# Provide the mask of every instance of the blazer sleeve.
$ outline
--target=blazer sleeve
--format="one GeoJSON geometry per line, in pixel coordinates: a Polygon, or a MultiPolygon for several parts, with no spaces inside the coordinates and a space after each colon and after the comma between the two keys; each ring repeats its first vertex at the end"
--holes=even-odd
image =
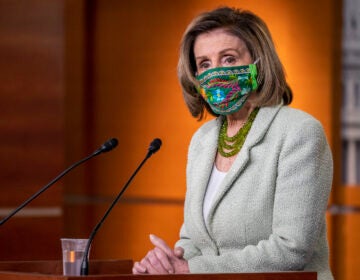
{"type": "Polygon", "coordinates": [[[333,166],[332,157],[322,126],[317,120],[307,118],[284,133],[283,142],[278,158],[278,162],[274,162],[278,171],[274,198],[272,232],[266,240],[261,240],[257,245],[248,245],[241,249],[235,248],[219,255],[201,255],[192,257],[188,262],[192,273],[213,272],[265,271],[286,270],[302,270],[311,258],[320,236],[324,234],[325,222],[325,213],[332,182],[333,166]]]}
{"type": "MultiPolygon", "coordinates": [[[[186,229],[185,223],[182,224],[180,231],[180,239],[176,242],[175,247],[182,247],[184,250],[184,258],[188,260],[189,259],[194,258],[192,257],[197,256],[201,255],[201,253],[200,249],[196,247],[194,243],[189,236],[186,229]]],[[[188,156],[189,158],[191,154],[194,154],[194,152],[197,148],[199,129],[193,136],[191,139],[189,147],[188,156]]],[[[193,168],[191,164],[192,160],[188,158],[186,170],[187,178],[188,181],[190,176],[191,177],[190,173],[192,172],[193,168]]],[[[187,202],[187,200],[185,200],[185,205],[187,202]]]]}
{"type": "Polygon", "coordinates": [[[175,245],[175,247],[182,247],[184,250],[184,258],[188,260],[189,259],[193,258],[193,257],[201,255],[201,251],[196,247],[188,236],[186,232],[185,224],[183,224],[180,231],[180,239],[175,245]]]}

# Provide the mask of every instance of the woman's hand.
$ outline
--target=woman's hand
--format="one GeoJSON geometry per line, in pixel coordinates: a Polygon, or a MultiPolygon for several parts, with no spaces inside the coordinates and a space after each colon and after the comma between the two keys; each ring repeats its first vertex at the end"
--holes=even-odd
{"type": "Polygon", "coordinates": [[[154,249],[149,251],[145,257],[139,262],[135,262],[133,268],[133,274],[170,274],[175,273],[179,274],[184,273],[189,273],[188,262],[182,258],[184,253],[183,248],[178,247],[173,250],[167,245],[165,241],[158,237],[154,235],[150,235],[150,240],[155,247],[154,249]]]}

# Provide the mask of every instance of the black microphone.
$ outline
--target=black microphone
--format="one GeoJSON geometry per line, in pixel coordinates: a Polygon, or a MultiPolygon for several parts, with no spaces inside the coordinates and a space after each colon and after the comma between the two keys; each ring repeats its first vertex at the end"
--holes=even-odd
{"type": "Polygon", "coordinates": [[[117,138],[112,138],[104,143],[102,146],[90,155],[75,163],[69,167],[37,192],[19,206],[14,210],[7,216],[2,220],[0,222],[0,226],[10,219],[13,216],[28,204],[36,198],[65,175],[66,174],[73,169],[84,162],[104,152],[107,152],[111,150],[117,146],[118,142],[117,138]]]}
{"type": "Polygon", "coordinates": [[[112,138],[107,141],[97,150],[93,153],[93,156],[97,155],[104,152],[108,152],[115,148],[118,144],[118,140],[116,138],[112,138]]]}
{"type": "Polygon", "coordinates": [[[148,152],[147,157],[149,157],[153,154],[159,150],[162,144],[162,141],[158,138],[154,139],[150,144],[149,149],[148,147],[148,152]]]}
{"type": "Polygon", "coordinates": [[[111,211],[118,201],[129,185],[132,180],[147,160],[153,154],[159,150],[161,146],[162,142],[159,138],[155,138],[151,143],[148,149],[148,152],[146,156],[126,183],[112,203],[102,218],[94,228],[91,233],[88,240],[84,253],[82,262],[81,267],[81,275],[88,275],[89,265],[88,259],[89,251],[92,241],[94,238],[97,232],[111,211]]]}

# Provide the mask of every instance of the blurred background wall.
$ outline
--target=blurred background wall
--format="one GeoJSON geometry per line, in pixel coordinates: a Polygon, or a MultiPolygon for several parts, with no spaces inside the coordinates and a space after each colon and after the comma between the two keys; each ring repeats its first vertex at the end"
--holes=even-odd
{"type": "Polygon", "coordinates": [[[201,123],[191,117],[185,106],[176,76],[179,42],[188,22],[200,12],[226,5],[252,10],[267,22],[287,73],[288,80],[294,92],[294,101],[291,106],[308,112],[320,120],[324,127],[334,155],[335,173],[332,197],[329,204],[328,223],[332,270],[338,279],[357,279],[360,275],[356,268],[360,263],[358,250],[360,243],[360,222],[357,211],[336,211],[343,206],[359,207],[360,195],[358,188],[344,188],[341,179],[341,141],[340,137],[342,0],[301,1],[273,0],[238,1],[192,0],[173,1],[159,0],[0,0],[0,213],[2,217],[62,171],[66,167],[94,151],[106,140],[112,137],[119,138],[119,147],[79,167],[0,228],[0,260],[61,259],[60,237],[86,238],[145,155],[150,142],[156,137],[163,139],[163,147],[144,166],[95,238],[91,251],[91,258],[104,259],[120,258],[140,259],[151,247],[148,237],[149,233],[156,233],[172,244],[177,240],[182,219],[185,190],[185,170],[187,149],[191,136],[201,123]]]}
{"type": "MultiPolygon", "coordinates": [[[[12,209],[38,190],[63,169],[66,157],[65,150],[65,118],[66,110],[64,106],[65,89],[64,72],[64,3],[60,1],[1,1],[0,0],[0,166],[0,210],[2,218],[12,209]]],[[[0,232],[0,251],[1,259],[24,259],[54,257],[60,252],[56,245],[63,231],[63,185],[59,184],[45,193],[43,197],[35,201],[17,216],[1,227],[0,232]]]]}

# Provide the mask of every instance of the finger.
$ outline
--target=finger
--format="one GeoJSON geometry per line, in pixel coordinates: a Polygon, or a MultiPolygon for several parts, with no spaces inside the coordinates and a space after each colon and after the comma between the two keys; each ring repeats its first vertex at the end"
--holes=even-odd
{"type": "Polygon", "coordinates": [[[184,249],[181,247],[176,247],[174,250],[174,252],[175,256],[179,258],[183,258],[184,254],[184,249]]]}
{"type": "Polygon", "coordinates": [[[169,273],[174,273],[174,269],[170,262],[168,257],[165,253],[164,251],[157,247],[154,250],[154,252],[156,256],[161,263],[164,269],[169,273]]]}
{"type": "Polygon", "coordinates": [[[175,255],[172,249],[167,245],[165,241],[153,234],[150,234],[150,240],[153,245],[161,249],[170,257],[174,257],[175,255]]]}
{"type": "Polygon", "coordinates": [[[150,250],[146,256],[146,258],[154,269],[158,272],[157,273],[163,274],[167,274],[168,272],[163,266],[161,261],[158,258],[154,251],[155,250],[150,250]]]}
{"type": "Polygon", "coordinates": [[[146,257],[142,259],[140,263],[143,267],[145,267],[148,274],[159,274],[159,272],[155,269],[157,268],[154,268],[150,262],[147,258],[148,257],[146,257]]]}
{"type": "Polygon", "coordinates": [[[135,262],[133,267],[132,270],[133,274],[145,274],[147,273],[146,268],[147,267],[142,266],[139,262],[135,262]]]}

